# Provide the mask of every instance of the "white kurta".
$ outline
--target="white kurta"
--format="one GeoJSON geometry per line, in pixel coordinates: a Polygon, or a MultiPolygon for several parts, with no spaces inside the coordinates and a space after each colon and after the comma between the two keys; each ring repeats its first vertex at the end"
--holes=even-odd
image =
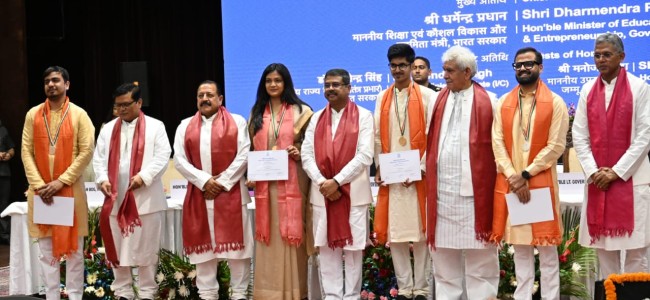
{"type": "MultiPolygon", "coordinates": [[[[238,149],[236,156],[227,169],[222,172],[216,181],[223,186],[226,190],[230,190],[235,184],[239,184],[241,189],[242,216],[244,239],[244,249],[237,251],[228,251],[220,253],[214,253],[210,251],[198,254],[189,254],[190,262],[196,264],[217,258],[230,259],[242,259],[252,257],[254,243],[251,223],[246,204],[251,201],[243,176],[247,169],[247,158],[250,146],[250,142],[245,119],[239,115],[231,113],[238,129],[237,145],[238,149]]],[[[202,116],[200,148],[202,170],[196,168],[187,159],[184,146],[186,129],[192,117],[184,119],[178,127],[175,135],[174,146],[174,161],[176,169],[191,183],[202,190],[206,182],[212,177],[211,148],[211,137],[212,123],[216,114],[207,119],[202,116]]],[[[206,205],[213,248],[216,244],[214,238],[214,201],[207,199],[206,205]]]]}
{"type": "Polygon", "coordinates": [[[134,133],[138,118],[129,123],[117,118],[106,124],[100,132],[93,159],[93,166],[97,176],[96,184],[100,185],[108,179],[108,162],[112,133],[113,129],[117,121],[122,122],[120,137],[120,158],[118,174],[118,178],[117,187],[118,193],[111,213],[110,222],[120,266],[145,266],[157,264],[158,259],[157,255],[160,247],[161,224],[162,220],[159,212],[167,208],[166,199],[162,183],[162,175],[167,167],[171,151],[165,128],[163,123],[153,118],[145,116],[145,145],[142,165],[139,173],[145,185],[133,191],[142,225],[126,237],[122,237],[117,222],[117,213],[126,193],[129,184],[131,156],[134,133]]]}
{"type": "Polygon", "coordinates": [[[458,249],[483,249],[487,246],[475,238],[475,218],[473,188],[469,155],[469,134],[470,120],[474,94],[473,85],[467,89],[454,93],[449,92],[442,119],[440,137],[438,142],[440,150],[438,156],[438,213],[436,231],[436,247],[458,249]]]}
{"type": "MultiPolygon", "coordinates": [[[[634,229],[630,237],[602,237],[591,245],[591,237],[587,229],[587,208],[588,200],[587,191],[585,186],[585,199],[582,206],[581,227],[579,240],[582,245],[609,250],[618,250],[642,248],[650,245],[650,220],[649,216],[650,206],[650,164],[647,157],[648,150],[650,146],[650,89],[645,81],[627,72],[628,79],[633,97],[633,115],[630,146],[626,152],[612,168],[622,180],[633,180],[634,188],[634,229]]],[[[595,79],[584,85],[581,91],[572,130],[574,147],[589,184],[591,184],[590,176],[596,172],[600,166],[597,165],[591,151],[586,102],[589,93],[595,83],[595,79]]],[[[605,87],[605,106],[609,107],[614,88],[618,78],[614,78],[609,84],[603,80],[605,87]]]]}
{"type": "MultiPolygon", "coordinates": [[[[367,205],[373,202],[368,174],[368,168],[372,162],[374,151],[374,124],[372,114],[362,107],[358,107],[359,113],[359,132],[355,155],[338,174],[333,177],[341,185],[350,183],[351,193],[351,211],[349,220],[353,238],[353,244],[346,246],[343,250],[364,250],[368,234],[367,230],[367,205]]],[[[322,113],[332,113],[332,138],[336,133],[345,108],[339,112],[333,110],[329,112],[319,111],[313,115],[307,128],[301,151],[301,157],[306,174],[311,178],[310,203],[314,205],[313,220],[313,228],[315,247],[327,246],[327,217],[324,198],[319,191],[319,185],[328,179],[321,174],[316,163],[314,149],[315,128],[322,113]]]]}
{"type": "MultiPolygon", "coordinates": [[[[418,201],[416,186],[412,184],[409,188],[403,187],[401,183],[389,184],[388,234],[388,241],[393,242],[414,242],[423,241],[427,238],[422,230],[422,223],[418,201]]],[[[398,141],[401,135],[401,131],[395,111],[395,99],[389,99],[391,102],[389,123],[390,153],[395,152],[412,150],[409,141],[405,146],[401,146],[398,141]]],[[[380,132],[380,126],[381,104],[385,90],[378,94],[374,113],[375,127],[375,165],[380,168],[378,156],[382,152],[380,132]]],[[[405,111],[408,98],[408,88],[396,92],[400,118],[404,128],[405,126],[404,136],[408,142],[410,135],[409,117],[405,111]]],[[[430,89],[421,87],[420,89],[422,96],[423,106],[425,110],[426,126],[425,131],[428,131],[431,115],[432,106],[434,105],[437,94],[430,89]]],[[[425,171],[426,154],[421,158],[421,170],[425,171]]]]}

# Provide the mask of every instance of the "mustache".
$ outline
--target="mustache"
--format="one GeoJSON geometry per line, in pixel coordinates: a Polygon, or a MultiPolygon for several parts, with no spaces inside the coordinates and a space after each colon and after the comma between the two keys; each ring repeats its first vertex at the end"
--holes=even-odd
{"type": "Polygon", "coordinates": [[[203,105],[212,106],[212,104],[209,100],[205,100],[201,102],[200,106],[205,106],[203,105]]]}

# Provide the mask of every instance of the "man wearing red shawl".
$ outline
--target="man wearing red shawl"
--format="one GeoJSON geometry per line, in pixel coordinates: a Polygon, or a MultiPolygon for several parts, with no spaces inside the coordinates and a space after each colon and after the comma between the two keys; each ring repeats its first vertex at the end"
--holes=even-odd
{"type": "Polygon", "coordinates": [[[70,85],[68,70],[54,65],[46,69],[43,76],[46,99],[44,103],[30,109],[26,115],[23,131],[21,156],[29,186],[27,194],[29,235],[37,239],[41,255],[39,259],[45,282],[47,299],[60,299],[60,258],[66,256],[66,288],[70,300],[82,299],[84,277],[83,254],[83,237],[88,234],[87,204],[84,184],[81,175],[91,159],[94,145],[94,127],[86,112],[81,108],[71,102],[66,95],[70,85]],[[39,195],[45,204],[52,204],[54,196],[74,197],[74,217],[73,226],[63,226],[35,224],[33,219],[35,195],[39,195]]]}
{"type": "Polygon", "coordinates": [[[535,272],[535,263],[534,248],[538,249],[541,277],[541,299],[559,299],[560,295],[559,265],[557,247],[562,240],[562,225],[559,212],[560,204],[556,166],[558,158],[562,156],[566,143],[566,135],[568,128],[568,117],[567,106],[561,97],[551,91],[539,77],[544,68],[542,54],[534,48],[528,47],[518,50],[512,65],[519,85],[501,98],[497,106],[492,131],[492,144],[498,169],[494,197],[493,239],[498,243],[503,239],[514,247],[514,257],[517,288],[514,294],[515,299],[531,299],[534,290],[535,272]],[[523,204],[531,201],[530,190],[540,188],[550,188],[554,219],[549,221],[511,226],[504,197],[508,193],[515,193],[523,204]]]}
{"type": "Polygon", "coordinates": [[[599,36],[595,41],[594,60],[600,74],[596,79],[585,84],[581,91],[572,130],[573,134],[573,143],[587,180],[585,199],[582,206],[581,227],[579,241],[582,245],[596,248],[600,265],[600,273],[603,279],[614,273],[648,272],[647,257],[647,249],[650,244],[650,164],[647,158],[650,140],[650,89],[645,81],[629,73],[621,64],[625,56],[622,40],[616,34],[608,33],[599,36]],[[624,265],[621,267],[620,258],[622,250],[626,252],[624,265]]]}
{"type": "Polygon", "coordinates": [[[375,163],[377,167],[375,181],[380,185],[374,219],[374,230],[380,243],[390,242],[390,248],[398,286],[398,299],[426,299],[428,292],[427,276],[430,270],[430,257],[427,249],[425,232],[426,226],[425,204],[426,192],[425,176],[421,181],[413,182],[409,181],[387,185],[382,183],[378,155],[382,153],[389,153],[412,150],[419,150],[421,161],[421,169],[424,176],[425,168],[426,133],[429,118],[428,109],[435,99],[433,91],[411,81],[411,69],[416,54],[408,44],[395,44],[390,47],[387,53],[391,74],[395,82],[387,89],[378,94],[374,113],[375,129],[375,163]],[[411,267],[411,256],[410,245],[412,241],[414,266],[411,267]]]}
{"type": "Polygon", "coordinates": [[[461,299],[465,293],[468,299],[486,299],[496,296],[499,278],[496,247],[487,243],[491,232],[494,179],[496,172],[491,146],[492,105],[494,97],[481,86],[472,80],[477,71],[476,56],[467,48],[455,46],[447,50],[442,57],[443,68],[446,85],[437,96],[428,135],[427,158],[427,242],[430,247],[434,268],[436,299],[461,299]],[[465,258],[464,267],[462,262],[463,253],[465,258]]]}
{"type": "Polygon", "coordinates": [[[114,104],[118,112],[118,117],[107,123],[100,131],[93,159],[93,167],[96,174],[96,181],[105,198],[100,217],[100,227],[108,261],[113,265],[114,280],[111,287],[118,299],[134,299],[135,294],[131,267],[138,267],[138,276],[137,293],[140,299],[153,299],[157,291],[156,277],[163,212],[168,208],[162,182],[162,176],[168,165],[171,150],[164,124],[160,121],[143,114],[139,87],[132,83],[124,83],[113,92],[114,104]]]}
{"type": "Polygon", "coordinates": [[[242,116],[229,113],[223,104],[223,97],[216,83],[208,80],[200,84],[197,93],[197,114],[182,121],[176,132],[174,144],[174,157],[175,167],[189,182],[183,210],[183,244],[185,253],[189,255],[190,262],[197,265],[197,285],[201,299],[218,299],[219,286],[216,277],[219,260],[228,260],[231,274],[232,299],[246,299],[248,285],[250,280],[250,267],[254,241],[247,205],[251,201],[243,176],[247,168],[247,160],[250,144],[246,121],[242,116]]]}
{"type": "Polygon", "coordinates": [[[333,69],[326,72],[324,80],[324,94],[329,104],[323,109],[314,114],[307,129],[301,155],[304,170],[311,179],[310,201],[313,206],[313,229],[315,246],[319,249],[319,262],[324,299],[360,299],[363,253],[367,238],[368,206],[372,201],[368,172],[368,168],[372,163],[374,148],[374,126],[371,112],[353,103],[348,97],[351,89],[349,72],[342,69],[333,69]]]}

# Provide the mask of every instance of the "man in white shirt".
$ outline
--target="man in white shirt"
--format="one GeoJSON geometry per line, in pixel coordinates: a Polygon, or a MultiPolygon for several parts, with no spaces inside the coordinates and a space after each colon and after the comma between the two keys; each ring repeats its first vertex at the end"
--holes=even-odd
{"type": "Polygon", "coordinates": [[[496,170],[491,142],[491,129],[493,118],[492,102],[496,102],[487,91],[472,79],[477,71],[476,56],[467,48],[455,46],[447,50],[442,57],[444,77],[447,84],[438,95],[432,114],[431,124],[428,135],[427,158],[427,242],[430,247],[433,260],[436,289],[436,299],[461,299],[465,288],[468,299],[488,299],[496,296],[499,282],[499,267],[496,247],[489,242],[492,226],[493,191],[496,175],[496,170]],[[465,265],[463,266],[463,252],[465,265]]]}
{"type": "Polygon", "coordinates": [[[196,264],[197,272],[197,285],[201,299],[218,299],[219,286],[216,277],[219,261],[226,259],[230,265],[232,294],[232,299],[245,299],[250,278],[250,267],[253,250],[253,236],[247,205],[251,201],[243,177],[247,167],[247,159],[250,143],[245,119],[239,115],[229,113],[223,104],[223,96],[215,81],[205,81],[197,88],[197,113],[192,117],[183,120],[177,129],[174,142],[174,159],[175,167],[189,182],[183,210],[183,236],[184,250],[188,255],[191,263],[196,264]]]}
{"type": "Polygon", "coordinates": [[[112,288],[119,299],[134,299],[135,295],[131,271],[132,267],[138,267],[138,294],[140,299],[153,299],[157,291],[157,285],[155,281],[160,244],[162,213],[167,207],[166,199],[161,178],[167,167],[171,151],[164,124],[160,121],[144,115],[141,110],[142,103],[139,86],[127,82],[118,87],[114,93],[114,107],[118,108],[119,117],[106,124],[99,133],[93,159],[93,165],[96,175],[96,182],[106,197],[100,218],[100,227],[106,250],[107,259],[112,263],[115,277],[112,288]]]}
{"type": "Polygon", "coordinates": [[[414,50],[408,44],[395,44],[390,47],[387,54],[390,71],[395,83],[378,94],[374,113],[375,127],[375,163],[377,167],[375,181],[380,185],[374,219],[374,230],[380,243],[390,242],[390,248],[399,290],[398,299],[426,299],[428,292],[427,274],[430,269],[430,259],[429,252],[426,248],[426,214],[425,207],[426,192],[425,175],[420,181],[414,182],[408,180],[402,183],[383,184],[378,154],[414,150],[418,150],[421,161],[421,170],[424,176],[425,168],[426,134],[430,118],[429,110],[435,99],[435,92],[411,81],[411,71],[415,56],[414,50]],[[410,246],[413,242],[413,253],[414,267],[411,267],[411,255],[410,246]]]}
{"type": "Polygon", "coordinates": [[[600,75],[595,79],[585,84],[581,91],[572,130],[574,146],[587,180],[587,187],[582,210],[579,241],[582,245],[596,248],[599,260],[601,277],[605,278],[614,273],[648,272],[647,257],[647,250],[650,243],[650,185],[650,163],[647,158],[650,140],[650,89],[645,81],[629,73],[621,64],[625,56],[622,40],[615,33],[605,33],[595,40],[594,60],[600,75]],[[622,251],[626,252],[624,265],[621,266],[620,257],[622,251]]]}
{"type": "Polygon", "coordinates": [[[368,205],[372,202],[368,170],[373,158],[374,144],[373,118],[370,112],[350,101],[349,94],[351,89],[349,72],[342,69],[333,69],[326,72],[324,80],[324,94],[329,103],[324,109],[315,113],[306,131],[301,154],[303,168],[311,179],[310,201],[313,206],[313,230],[315,247],[319,247],[319,262],[325,299],[360,299],[363,252],[367,238],[368,205]],[[343,269],[343,259],[346,265],[343,269]]]}

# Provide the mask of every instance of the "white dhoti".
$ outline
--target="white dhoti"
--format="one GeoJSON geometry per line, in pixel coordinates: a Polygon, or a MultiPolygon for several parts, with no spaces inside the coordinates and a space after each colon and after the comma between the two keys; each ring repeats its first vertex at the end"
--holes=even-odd
{"type": "Polygon", "coordinates": [[[162,212],[155,212],[150,214],[140,215],[141,226],[134,228],[134,232],[125,237],[122,236],[117,220],[117,216],[110,216],[110,222],[114,241],[120,266],[113,268],[115,279],[111,286],[114,289],[116,297],[123,297],[128,299],[132,299],[136,296],[133,287],[132,267],[138,267],[138,294],[140,299],[153,299],[158,287],[155,281],[155,277],[157,270],[158,258],[158,254],[160,250],[160,244],[162,217],[162,212]]]}
{"type": "MultiPolygon", "coordinates": [[[[250,281],[250,272],[251,260],[254,250],[254,243],[253,234],[250,216],[246,204],[242,205],[242,218],[244,241],[244,249],[236,251],[227,251],[219,253],[209,251],[197,254],[189,254],[190,263],[195,264],[197,271],[197,286],[201,299],[218,299],[219,284],[216,278],[219,261],[224,260],[228,261],[231,274],[231,287],[233,292],[232,299],[246,299],[248,286],[250,281]]],[[[216,246],[214,235],[214,201],[206,201],[207,215],[213,250],[216,246]]]]}
{"type": "Polygon", "coordinates": [[[458,300],[462,297],[464,288],[463,283],[464,278],[467,294],[467,299],[492,299],[496,297],[498,289],[499,279],[499,272],[498,253],[496,247],[492,246],[484,249],[461,249],[439,248],[431,252],[434,265],[436,300],[458,300]],[[463,270],[463,251],[465,256],[464,273],[463,270]]]}

